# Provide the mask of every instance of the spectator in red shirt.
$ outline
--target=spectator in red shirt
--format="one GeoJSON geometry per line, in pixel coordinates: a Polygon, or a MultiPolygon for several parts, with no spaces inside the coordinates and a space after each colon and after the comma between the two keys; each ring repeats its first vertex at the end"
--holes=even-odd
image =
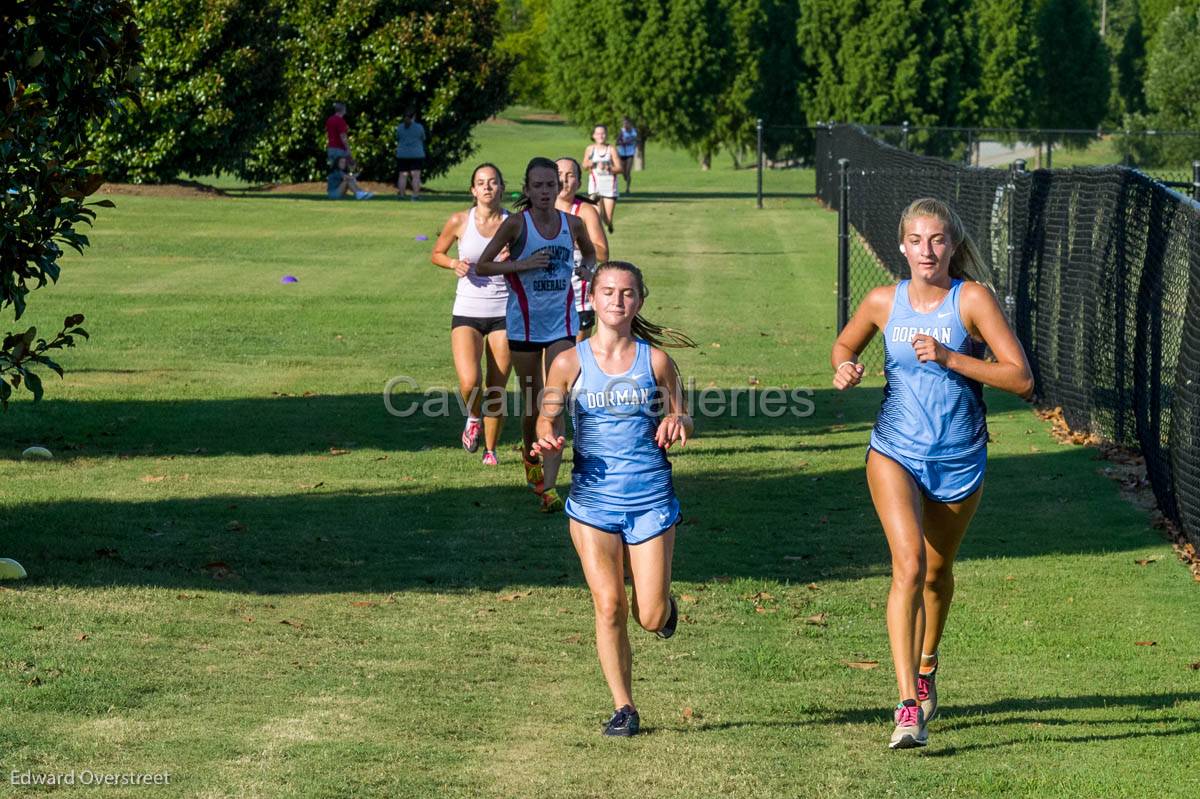
{"type": "Polygon", "coordinates": [[[332,167],[339,157],[352,158],[348,137],[348,125],[345,120],[346,107],[344,103],[333,102],[334,113],[326,121],[325,125],[327,134],[327,162],[332,167]]]}

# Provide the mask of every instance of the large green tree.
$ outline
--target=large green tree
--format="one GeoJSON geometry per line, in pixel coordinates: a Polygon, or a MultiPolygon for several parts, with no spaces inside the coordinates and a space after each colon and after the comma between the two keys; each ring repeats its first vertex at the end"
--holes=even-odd
{"type": "Polygon", "coordinates": [[[430,136],[425,172],[434,177],[472,153],[471,129],[508,105],[511,62],[494,49],[497,26],[495,0],[288,0],[284,0],[284,24],[296,33],[286,41],[284,79],[264,133],[252,148],[243,174],[249,179],[290,181],[315,179],[325,172],[323,123],[336,99],[348,105],[353,151],[367,177],[388,180],[394,173],[395,128],[407,107],[415,107],[430,136]]]}
{"type": "Polygon", "coordinates": [[[536,106],[545,105],[548,101],[547,75],[548,61],[557,57],[558,45],[548,37],[551,0],[501,0],[499,14],[501,34],[497,41],[497,49],[516,64],[511,72],[510,87],[513,98],[519,102],[536,106]]]}
{"type": "Polygon", "coordinates": [[[435,176],[471,153],[471,128],[508,104],[511,59],[495,50],[497,0],[138,0],[138,17],[148,44],[139,82],[146,100],[120,118],[107,121],[94,136],[96,151],[109,174],[136,180],[167,180],[184,173],[229,172],[250,180],[295,181],[319,178],[325,171],[323,123],[336,99],[348,103],[354,152],[368,177],[388,180],[393,174],[394,129],[408,105],[416,107],[431,136],[426,172],[435,176]]]}
{"type": "Polygon", "coordinates": [[[1095,18],[1086,0],[1042,0],[1037,16],[1037,28],[1040,77],[1036,95],[1036,110],[1033,123],[1042,128],[1096,128],[1106,116],[1109,103],[1110,75],[1107,51],[1099,33],[1095,18]]]}
{"type": "MultiPolygon", "coordinates": [[[[916,126],[972,124],[978,116],[977,64],[970,56],[969,16],[967,3],[957,0],[812,0],[802,4],[796,39],[808,71],[800,89],[800,99],[808,121],[851,121],[872,124],[893,124],[907,121],[916,126]]],[[[927,139],[922,135],[913,138],[909,143],[942,154],[949,153],[953,143],[942,138],[927,139]]]]}
{"type": "Polygon", "coordinates": [[[106,118],[95,125],[90,139],[109,179],[141,182],[172,179],[180,174],[243,173],[249,151],[268,128],[282,77],[284,30],[277,4],[269,0],[138,0],[136,14],[144,45],[139,105],[128,104],[125,114],[106,118]]]}
{"type": "MultiPolygon", "coordinates": [[[[1127,126],[1134,131],[1149,129],[1168,130],[1200,130],[1200,97],[1195,90],[1197,77],[1200,73],[1200,8],[1176,8],[1163,19],[1155,39],[1154,50],[1149,54],[1146,86],[1147,114],[1132,114],[1127,117],[1127,126]]],[[[1135,163],[1144,166],[1181,165],[1200,158],[1200,140],[1191,136],[1140,136],[1135,133],[1122,143],[1123,150],[1135,163]]]]}
{"type": "MultiPolygon", "coordinates": [[[[78,228],[96,218],[86,199],[104,180],[87,156],[87,124],[110,113],[113,106],[132,96],[134,69],[139,59],[139,40],[128,0],[91,0],[87,2],[12,0],[0,7],[0,83],[4,112],[0,119],[0,309],[11,310],[16,320],[25,313],[29,291],[58,280],[64,244],[82,253],[90,242],[78,228]]],[[[62,369],[48,357],[52,350],[72,346],[77,336],[87,336],[78,326],[84,317],[75,313],[65,319],[58,333],[48,339],[39,337],[36,327],[5,335],[0,343],[0,402],[6,406],[14,388],[25,385],[37,400],[42,394],[42,383],[34,368],[39,365],[62,375],[62,369]]],[[[93,205],[112,205],[105,199],[93,205]]]]}
{"type": "Polygon", "coordinates": [[[1024,127],[1033,117],[1038,75],[1037,36],[1034,26],[1033,0],[980,0],[973,9],[971,28],[974,34],[972,50],[978,62],[978,124],[988,127],[1024,127]]]}
{"type": "Polygon", "coordinates": [[[795,27],[796,5],[784,0],[552,0],[548,37],[555,47],[555,58],[547,63],[548,95],[552,106],[585,128],[599,122],[612,123],[629,114],[641,133],[690,150],[706,164],[718,149],[743,150],[753,143],[756,118],[763,117],[767,124],[784,125],[800,121],[794,93],[800,65],[796,44],[778,33],[795,27]],[[597,63],[613,65],[611,70],[597,72],[580,66],[597,63]]]}

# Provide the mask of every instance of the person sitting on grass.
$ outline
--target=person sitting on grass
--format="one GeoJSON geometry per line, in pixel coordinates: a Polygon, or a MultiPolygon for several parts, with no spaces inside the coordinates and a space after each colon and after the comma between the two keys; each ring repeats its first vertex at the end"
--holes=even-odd
{"type": "Polygon", "coordinates": [[[362,190],[356,179],[356,174],[352,169],[346,156],[340,156],[334,161],[333,170],[327,177],[327,194],[330,199],[348,198],[351,194],[358,200],[367,200],[375,195],[371,192],[362,190]]]}

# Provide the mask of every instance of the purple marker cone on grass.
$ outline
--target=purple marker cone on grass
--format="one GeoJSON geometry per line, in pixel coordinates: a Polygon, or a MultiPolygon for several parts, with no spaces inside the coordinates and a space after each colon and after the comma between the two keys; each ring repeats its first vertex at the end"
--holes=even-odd
{"type": "Polygon", "coordinates": [[[423,234],[415,236],[415,240],[418,241],[428,241],[428,237],[429,236],[423,234]]]}
{"type": "Polygon", "coordinates": [[[298,279],[294,276],[290,275],[285,275],[281,277],[280,282],[284,284],[299,283],[298,279]]]}

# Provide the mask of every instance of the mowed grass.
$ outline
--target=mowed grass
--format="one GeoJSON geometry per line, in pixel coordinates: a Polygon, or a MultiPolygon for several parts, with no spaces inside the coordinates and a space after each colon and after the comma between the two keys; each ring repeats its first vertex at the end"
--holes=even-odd
{"type": "MultiPolygon", "coordinates": [[[[879,381],[843,395],[829,389],[828,351],[834,332],[835,218],[806,197],[778,196],[753,209],[753,174],[720,161],[704,174],[684,155],[654,148],[619,209],[613,254],[644,266],[651,289],[646,315],[689,331],[702,346],[676,355],[684,376],[716,398],[737,398],[737,412],[698,420],[698,437],[673,459],[684,513],[674,564],[684,623],[669,643],[635,631],[635,692],[647,734],[622,742],[598,735],[610,701],[595,659],[591,604],[562,517],[544,518],[520,477],[515,423],[506,432],[499,469],[487,470],[458,446],[461,416],[393,418],[385,410],[383,387],[395,375],[413,380],[393,401],[401,408],[454,381],[447,344],[453,279],[428,263],[429,244],[449,211],[465,206],[466,166],[439,180],[425,202],[336,202],[249,192],[232,199],[118,197],[118,208],[102,213],[86,258],[69,258],[61,285],[35,294],[28,320],[47,329],[68,312],[87,312],[92,341],[62,357],[70,372],[38,406],[21,400],[2,416],[0,554],[21,560],[31,577],[0,592],[0,774],[170,772],[169,787],[73,787],[76,796],[616,796],[1192,796],[1200,790],[1192,760],[1200,740],[1198,588],[1142,512],[1122,499],[1091,450],[1057,444],[1023,403],[990,393],[992,454],[984,503],[963,547],[939,686],[944,709],[925,751],[886,751],[895,690],[883,620],[889,568],[885,544],[866,492],[862,455],[879,397],[879,381]],[[810,390],[811,415],[748,416],[750,384],[810,390]],[[36,442],[56,452],[50,463],[18,461],[20,450],[36,442]]],[[[582,151],[586,137],[560,125],[508,121],[481,127],[479,158],[499,162],[514,189],[529,155],[582,151]]]]}

